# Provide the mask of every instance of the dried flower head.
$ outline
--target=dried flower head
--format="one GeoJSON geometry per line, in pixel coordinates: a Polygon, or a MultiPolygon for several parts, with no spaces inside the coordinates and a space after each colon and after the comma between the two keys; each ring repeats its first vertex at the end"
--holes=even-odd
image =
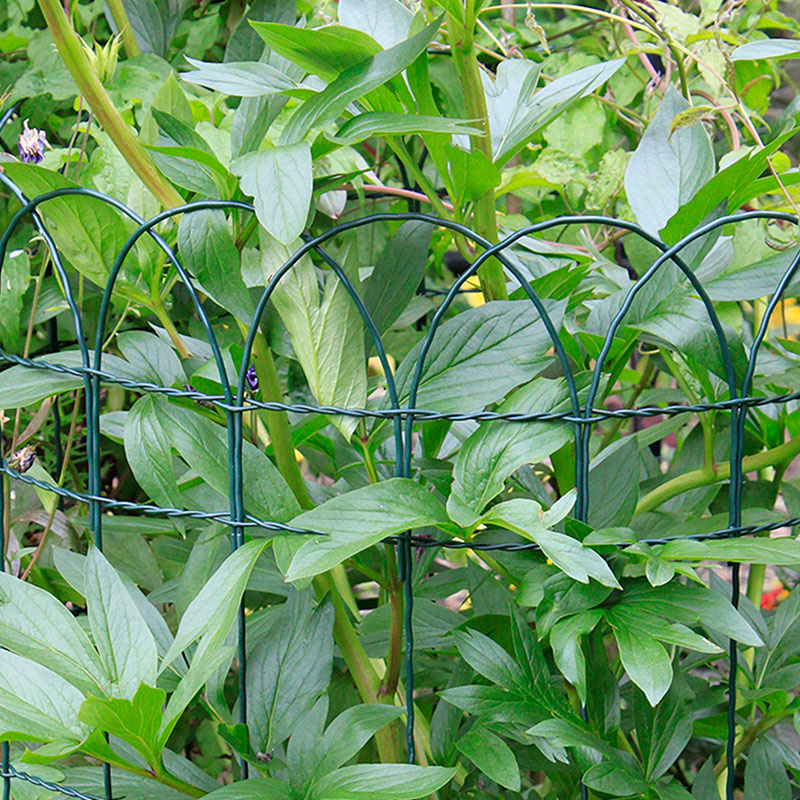
{"type": "Polygon", "coordinates": [[[30,163],[39,164],[43,160],[45,148],[52,149],[47,141],[46,135],[44,131],[34,128],[29,128],[28,123],[28,118],[23,121],[23,131],[18,140],[18,147],[21,160],[26,163],[30,163]]]}
{"type": "Polygon", "coordinates": [[[25,473],[32,467],[36,457],[36,451],[34,446],[28,445],[13,453],[8,459],[8,466],[20,473],[25,473]]]}

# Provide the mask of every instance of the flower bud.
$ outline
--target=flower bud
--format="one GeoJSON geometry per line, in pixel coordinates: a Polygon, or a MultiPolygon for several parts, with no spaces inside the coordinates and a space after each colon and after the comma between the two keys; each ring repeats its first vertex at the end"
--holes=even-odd
{"type": "Polygon", "coordinates": [[[13,453],[8,460],[8,465],[13,469],[21,473],[25,473],[32,467],[36,457],[36,452],[35,447],[28,445],[13,453]]]}
{"type": "Polygon", "coordinates": [[[121,42],[121,35],[113,36],[102,48],[96,41],[93,45],[93,48],[81,39],[84,51],[91,66],[97,75],[101,83],[106,83],[113,75],[116,68],[121,42]]]}

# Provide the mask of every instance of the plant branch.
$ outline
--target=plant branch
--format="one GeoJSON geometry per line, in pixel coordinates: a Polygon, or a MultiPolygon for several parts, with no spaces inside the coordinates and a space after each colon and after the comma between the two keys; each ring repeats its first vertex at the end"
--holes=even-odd
{"type": "Polygon", "coordinates": [[[122,0],[107,0],[108,6],[110,10],[116,26],[121,37],[127,56],[130,58],[140,55],[140,50],[131,26],[122,0]]]}
{"type": "MultiPolygon", "coordinates": [[[[639,502],[636,508],[636,515],[652,511],[672,498],[692,489],[722,481],[730,478],[730,463],[724,462],[685,473],[665,482],[644,496],[639,502]]],[[[745,473],[790,461],[800,453],[800,434],[781,445],[743,458],[741,470],[745,473]]]]}
{"type": "Polygon", "coordinates": [[[117,110],[87,58],[82,45],[68,18],[57,0],[38,0],[43,15],[65,65],[93,113],[136,174],[165,208],[172,208],[183,204],[183,198],[160,174],[150,156],[138,141],[133,132],[117,110]]]}

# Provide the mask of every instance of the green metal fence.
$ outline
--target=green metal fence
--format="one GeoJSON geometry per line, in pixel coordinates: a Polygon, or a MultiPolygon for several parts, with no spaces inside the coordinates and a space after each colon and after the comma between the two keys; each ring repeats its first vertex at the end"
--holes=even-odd
{"type": "MultiPolygon", "coordinates": [[[[411,477],[412,432],[417,425],[436,420],[503,421],[507,424],[567,422],[573,427],[575,451],[576,518],[585,522],[592,498],[589,493],[589,446],[593,425],[610,418],[687,415],[718,411],[731,415],[731,440],[728,527],[692,539],[733,538],[800,524],[800,518],[756,526],[742,526],[742,469],[744,426],[748,409],[800,399],[800,392],[770,397],[750,396],[757,356],[771,316],[800,265],[800,254],[792,260],[769,301],[753,343],[745,376],[738,386],[723,327],[705,289],[680,254],[688,244],[723,226],[749,219],[779,220],[796,225],[798,221],[790,214],[756,211],[722,217],[702,226],[670,248],[631,222],[599,216],[560,217],[530,225],[493,246],[463,225],[418,213],[377,214],[337,226],[314,238],[305,237],[305,244],[278,270],[262,294],[249,329],[237,382],[230,382],[216,335],[191,279],[168,244],[155,231],[160,221],[206,209],[236,209],[253,212],[253,206],[244,202],[208,201],[191,203],[144,220],[116,199],[89,189],[62,189],[29,200],[8,177],[0,172],[0,181],[23,204],[0,239],[0,271],[11,236],[23,220],[30,217],[49,252],[76,330],[82,366],[71,367],[0,351],[0,369],[12,364],[81,377],[85,387],[88,490],[85,494],[39,481],[14,469],[0,455],[0,474],[89,507],[91,532],[99,549],[103,542],[103,512],[199,519],[227,524],[233,550],[241,546],[247,529],[258,528],[276,533],[317,533],[253,516],[244,505],[242,414],[253,409],[392,420],[398,477],[411,477]],[[415,406],[426,358],[442,319],[467,280],[490,258],[498,259],[534,305],[547,330],[568,387],[571,409],[561,412],[502,413],[466,409],[461,413],[438,413],[415,406]],[[256,332],[276,285],[302,256],[314,250],[345,286],[362,317],[385,372],[390,407],[379,410],[256,401],[246,394],[246,373],[256,332]],[[213,404],[226,415],[228,436],[229,506],[214,512],[121,502],[101,495],[100,389],[102,384],[213,404]],[[433,318],[418,357],[407,403],[401,406],[390,366],[380,335],[358,293],[339,264],[324,249],[325,242],[346,231],[380,222],[415,220],[454,230],[484,250],[481,256],[453,284],[433,318]],[[681,271],[703,303],[716,335],[725,370],[729,399],[720,402],[611,410],[593,407],[613,339],[638,293],[667,261],[681,271]],[[522,237],[560,226],[602,224],[626,230],[660,249],[661,255],[632,287],[618,313],[609,326],[585,402],[580,402],[570,362],[546,309],[527,280],[504,251],[522,237]],[[127,256],[141,236],[149,236],[159,246],[184,285],[207,336],[219,374],[223,394],[214,396],[197,391],[128,380],[104,370],[103,345],[112,291],[127,256]],[[51,199],[78,194],[109,205],[139,225],[115,259],[102,299],[94,346],[87,343],[81,318],[59,251],[37,211],[51,199]]],[[[397,550],[400,576],[405,586],[406,681],[409,761],[414,761],[413,719],[414,633],[412,624],[413,592],[410,570],[413,548],[472,548],[476,550],[537,549],[535,543],[470,543],[428,539],[408,533],[390,538],[397,550]]],[[[94,796],[18,771],[9,764],[9,744],[3,744],[1,774],[4,800],[9,800],[12,781],[25,781],[80,800],[99,800],[94,796]]],[[[733,800],[737,646],[731,641],[729,657],[727,764],[727,800],[733,800]]],[[[244,613],[241,609],[238,638],[240,721],[248,722],[244,692],[246,664],[244,613]]],[[[739,566],[732,565],[732,603],[739,601],[739,566]]],[[[115,797],[109,767],[105,769],[105,800],[115,797]]],[[[670,540],[661,538],[643,541],[658,545],[670,540]]],[[[58,404],[53,408],[58,436],[58,404]]]]}

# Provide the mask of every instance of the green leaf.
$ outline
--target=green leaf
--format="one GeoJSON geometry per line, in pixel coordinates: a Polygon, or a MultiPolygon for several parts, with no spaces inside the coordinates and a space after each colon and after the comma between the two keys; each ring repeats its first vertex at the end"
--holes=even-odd
{"type": "MultiPolygon", "coordinates": [[[[397,319],[414,296],[425,271],[433,228],[430,224],[418,221],[408,221],[401,225],[389,240],[378,259],[372,274],[366,281],[363,296],[364,303],[380,333],[385,332],[397,319]]],[[[367,333],[367,351],[374,344],[371,336],[367,333]]]]}
{"type": "Polygon", "coordinates": [[[588,511],[588,523],[596,529],[628,525],[632,520],[638,498],[639,474],[638,470],[639,456],[635,441],[630,437],[625,437],[617,447],[604,449],[590,466],[589,479],[589,495],[591,500],[588,511]]]}
{"type": "Polygon", "coordinates": [[[31,660],[0,649],[0,738],[4,741],[17,739],[40,741],[64,741],[76,744],[85,738],[89,731],[78,719],[78,712],[84,698],[80,692],[57,673],[31,660]]]}
{"type": "Polygon", "coordinates": [[[667,692],[671,684],[673,673],[670,658],[664,646],[641,630],[630,627],[625,620],[617,615],[606,614],[612,628],[619,650],[620,659],[630,679],[643,690],[651,706],[655,706],[667,692]]]}
{"type": "Polygon", "coordinates": [[[294,64],[328,82],[332,81],[341,73],[382,51],[380,45],[368,35],[341,25],[327,26],[316,29],[301,28],[290,25],[266,22],[250,22],[252,26],[271,49],[294,64]]]}
{"type": "Polygon", "coordinates": [[[425,797],[441,788],[451,780],[455,773],[455,768],[435,767],[395,764],[361,764],[339,769],[323,777],[316,785],[312,794],[312,800],[378,800],[414,800],[425,797]]]}
{"type": "Polygon", "coordinates": [[[790,800],[793,794],[780,749],[768,738],[763,737],[757,739],[753,744],[749,752],[744,777],[744,800],[757,800],[768,797],[772,800],[790,800]]]}
{"type": "Polygon", "coordinates": [[[278,93],[296,87],[296,83],[284,73],[269,64],[251,61],[218,63],[206,62],[186,57],[187,61],[194,67],[194,71],[182,73],[180,77],[184,81],[222,92],[230,96],[245,97],[259,97],[278,93]]]}
{"type": "MultiPolygon", "coordinates": [[[[192,410],[175,405],[156,395],[147,395],[137,399],[126,420],[126,454],[130,445],[129,462],[140,484],[168,499],[172,498],[171,458],[164,461],[168,443],[209,486],[225,497],[229,497],[228,440],[226,429],[192,410]],[[134,438],[142,429],[143,419],[147,419],[146,431],[153,438],[139,441],[134,438]],[[130,436],[127,431],[129,424],[131,428],[130,436]],[[134,415],[141,404],[141,410],[134,415]]],[[[243,443],[243,474],[245,509],[263,519],[284,522],[299,512],[299,506],[290,489],[272,462],[246,439],[243,443]]]]}
{"type": "Polygon", "coordinates": [[[320,127],[336,119],[349,104],[385,83],[408,66],[424,51],[437,32],[441,21],[441,17],[415,35],[387,50],[383,50],[345,70],[324,89],[307,100],[292,116],[284,129],[280,141],[282,145],[302,141],[313,127],[320,127]]]}
{"type": "Polygon", "coordinates": [[[482,195],[500,185],[502,178],[500,170],[480,151],[466,151],[456,146],[446,146],[444,150],[447,156],[448,172],[454,194],[454,200],[458,206],[479,199],[482,195]]]}
{"type": "Polygon", "coordinates": [[[355,756],[375,733],[386,725],[402,716],[405,710],[401,707],[376,703],[352,706],[346,709],[335,718],[327,728],[322,738],[321,747],[323,757],[316,772],[316,776],[323,776],[338,768],[355,756]]]}
{"type": "Polygon", "coordinates": [[[30,258],[24,250],[13,250],[8,253],[2,271],[2,292],[0,292],[0,342],[5,349],[14,351],[19,349],[21,315],[23,308],[23,295],[27,289],[30,276],[30,258]]]}
{"type": "Polygon", "coordinates": [[[131,700],[141,684],[155,685],[157,669],[157,653],[154,639],[147,625],[116,572],[97,548],[91,548],[85,566],[85,594],[87,602],[88,617],[93,639],[111,683],[112,693],[131,700]]]}
{"type": "MultiPolygon", "coordinates": [[[[702,126],[696,126],[677,132],[670,138],[670,126],[675,116],[689,107],[685,99],[674,90],[670,88],[629,162],[625,175],[625,187],[628,200],[640,225],[652,234],[657,235],[679,208],[690,200],[715,173],[715,159],[708,137],[702,126]]],[[[695,218],[695,225],[702,221],[695,218]]]]}
{"type": "Polygon", "coordinates": [[[276,779],[259,777],[236,782],[216,790],[206,796],[206,800],[292,800],[292,795],[288,785],[276,779]]]}
{"type": "Polygon", "coordinates": [[[178,230],[178,244],[184,264],[197,279],[201,289],[220,305],[241,321],[249,322],[253,315],[254,307],[247,289],[241,279],[240,256],[228,227],[224,212],[218,209],[205,209],[182,215],[178,230]]]}
{"type": "MultiPolygon", "coordinates": [[[[68,196],[47,201],[38,208],[59,250],[76,269],[94,284],[104,288],[112,265],[117,255],[127,240],[132,227],[120,217],[119,213],[106,203],[94,198],[79,196],[68,196]]],[[[79,186],[60,174],[38,166],[10,161],[3,164],[4,172],[31,198],[56,189],[79,186]]]]}
{"type": "MultiPolygon", "coordinates": [[[[363,327],[360,315],[344,284],[333,274],[329,273],[321,299],[314,267],[308,259],[302,259],[282,280],[275,290],[273,301],[290,335],[293,348],[306,376],[312,396],[322,405],[333,405],[341,407],[362,407],[366,404],[367,388],[363,327]]],[[[332,417],[331,421],[348,440],[358,423],[354,417],[332,417]]]]}
{"type": "Polygon", "coordinates": [[[647,784],[643,779],[631,771],[620,769],[619,764],[604,762],[591,767],[582,775],[582,781],[588,788],[609,794],[615,797],[642,797],[647,790],[647,784]]]}
{"type": "Polygon", "coordinates": [[[167,387],[182,383],[185,378],[183,367],[174,349],[159,337],[146,331],[132,330],[117,334],[116,343],[121,353],[140,377],[140,380],[167,387]]]}
{"type": "Polygon", "coordinates": [[[472,124],[470,120],[388,112],[366,112],[353,117],[342,125],[335,134],[327,136],[333,142],[345,145],[357,144],[373,136],[394,136],[407,134],[438,133],[469,135],[473,134],[480,135],[481,131],[472,124]]]}
{"type": "Polygon", "coordinates": [[[287,580],[294,581],[314,576],[330,569],[348,558],[376,544],[386,537],[407,530],[436,525],[447,525],[448,520],[444,508],[429,491],[415,481],[403,478],[394,478],[340,495],[292,520],[292,526],[328,533],[326,537],[309,537],[296,553],[287,572],[287,580]]]}
{"type": "Polygon", "coordinates": [[[795,539],[782,537],[768,538],[736,538],[704,541],[690,540],[674,540],[664,545],[660,555],[665,559],[699,561],[728,561],[744,563],[766,563],[778,566],[796,566],[800,561],[800,543],[795,539]]]}
{"type": "Polygon", "coordinates": [[[333,659],[333,607],[327,602],[314,609],[309,593],[293,592],[282,609],[278,622],[271,627],[270,634],[259,642],[248,659],[247,680],[247,694],[250,699],[248,724],[256,752],[271,752],[292,733],[296,726],[301,723],[330,681],[333,659]]]}
{"type": "Polygon", "coordinates": [[[748,42],[734,49],[730,55],[731,61],[757,60],[774,58],[795,57],[800,55],[800,41],[786,38],[784,39],[770,39],[748,42]]]}
{"type": "Polygon", "coordinates": [[[384,48],[392,47],[407,39],[414,14],[397,0],[340,0],[338,7],[338,17],[341,24],[350,28],[362,31],[370,36],[384,48]]]}
{"type": "Polygon", "coordinates": [[[195,640],[211,630],[217,642],[224,640],[232,626],[248,579],[257,559],[269,542],[264,540],[257,540],[246,543],[230,555],[192,601],[181,619],[180,624],[173,643],[163,660],[161,666],[161,672],[195,640]]]}
{"type": "Polygon", "coordinates": [[[294,143],[246,154],[232,163],[231,170],[241,177],[240,186],[245,194],[254,197],[256,212],[259,221],[270,234],[286,246],[293,243],[303,231],[309,211],[313,186],[311,152],[309,144],[299,140],[294,143]]]}
{"type": "Polygon", "coordinates": [[[598,609],[592,609],[567,618],[558,622],[550,630],[550,641],[556,665],[565,678],[576,687],[579,696],[585,703],[587,695],[586,661],[581,645],[581,637],[591,632],[602,618],[604,614],[598,609]]]}
{"type": "MultiPolygon", "coordinates": [[[[566,424],[556,422],[532,423],[510,423],[498,420],[483,423],[463,444],[454,464],[451,493],[476,514],[481,514],[487,503],[502,491],[506,479],[521,466],[542,461],[556,451],[571,438],[572,432],[566,424]]],[[[543,412],[555,409],[565,397],[564,382],[539,378],[520,388],[496,409],[500,413],[528,412],[531,408],[543,412]]],[[[452,512],[448,501],[448,510],[452,512]]]]}
{"type": "Polygon", "coordinates": [[[499,166],[505,164],[535,134],[573,103],[597,90],[623,66],[625,58],[589,66],[555,79],[545,87],[532,95],[528,93],[532,88],[530,75],[520,85],[518,99],[514,98],[513,110],[504,125],[497,128],[497,133],[493,130],[493,142],[494,162],[499,166]]]}
{"type": "Polygon", "coordinates": [[[525,693],[526,679],[521,668],[501,646],[485,635],[475,630],[454,630],[452,635],[461,656],[476,672],[507,691],[515,693],[525,693]]]}
{"type": "MultiPolygon", "coordinates": [[[[614,574],[601,556],[578,540],[550,529],[558,520],[556,504],[546,513],[539,504],[532,500],[519,498],[501,503],[491,508],[486,520],[509,529],[528,539],[537,543],[548,558],[569,576],[582,583],[588,583],[590,577],[607,586],[614,588],[621,588],[614,574]]],[[[566,510],[562,512],[565,515],[575,500],[574,490],[558,501],[566,510]]]]}
{"type": "MultiPolygon", "coordinates": [[[[418,392],[416,407],[445,412],[478,409],[505,396],[510,390],[531,379],[553,361],[549,353],[553,344],[537,312],[529,300],[508,302],[494,301],[463,312],[439,326],[427,355],[418,392]]],[[[397,369],[396,384],[401,399],[407,398],[421,347],[420,342],[409,353],[397,369]]],[[[546,305],[556,330],[560,329],[564,303],[546,305]]]]}
{"type": "Polygon", "coordinates": [[[5,573],[0,573],[0,645],[51,670],[83,692],[98,691],[104,695],[108,693],[109,685],[102,662],[75,618],[55,596],[46,591],[5,573]]]}
{"type": "Polygon", "coordinates": [[[111,698],[99,698],[90,694],[81,706],[78,717],[85,724],[120,738],[132,746],[141,754],[152,769],[158,769],[160,765],[160,750],[157,738],[167,693],[162,690],[141,684],[131,699],[111,698]]]}
{"type": "Polygon", "coordinates": [[[457,741],[456,746],[459,751],[473,762],[483,774],[500,785],[513,791],[519,791],[521,785],[519,769],[516,758],[510,748],[501,738],[485,728],[474,725],[468,732],[457,741]]]}

